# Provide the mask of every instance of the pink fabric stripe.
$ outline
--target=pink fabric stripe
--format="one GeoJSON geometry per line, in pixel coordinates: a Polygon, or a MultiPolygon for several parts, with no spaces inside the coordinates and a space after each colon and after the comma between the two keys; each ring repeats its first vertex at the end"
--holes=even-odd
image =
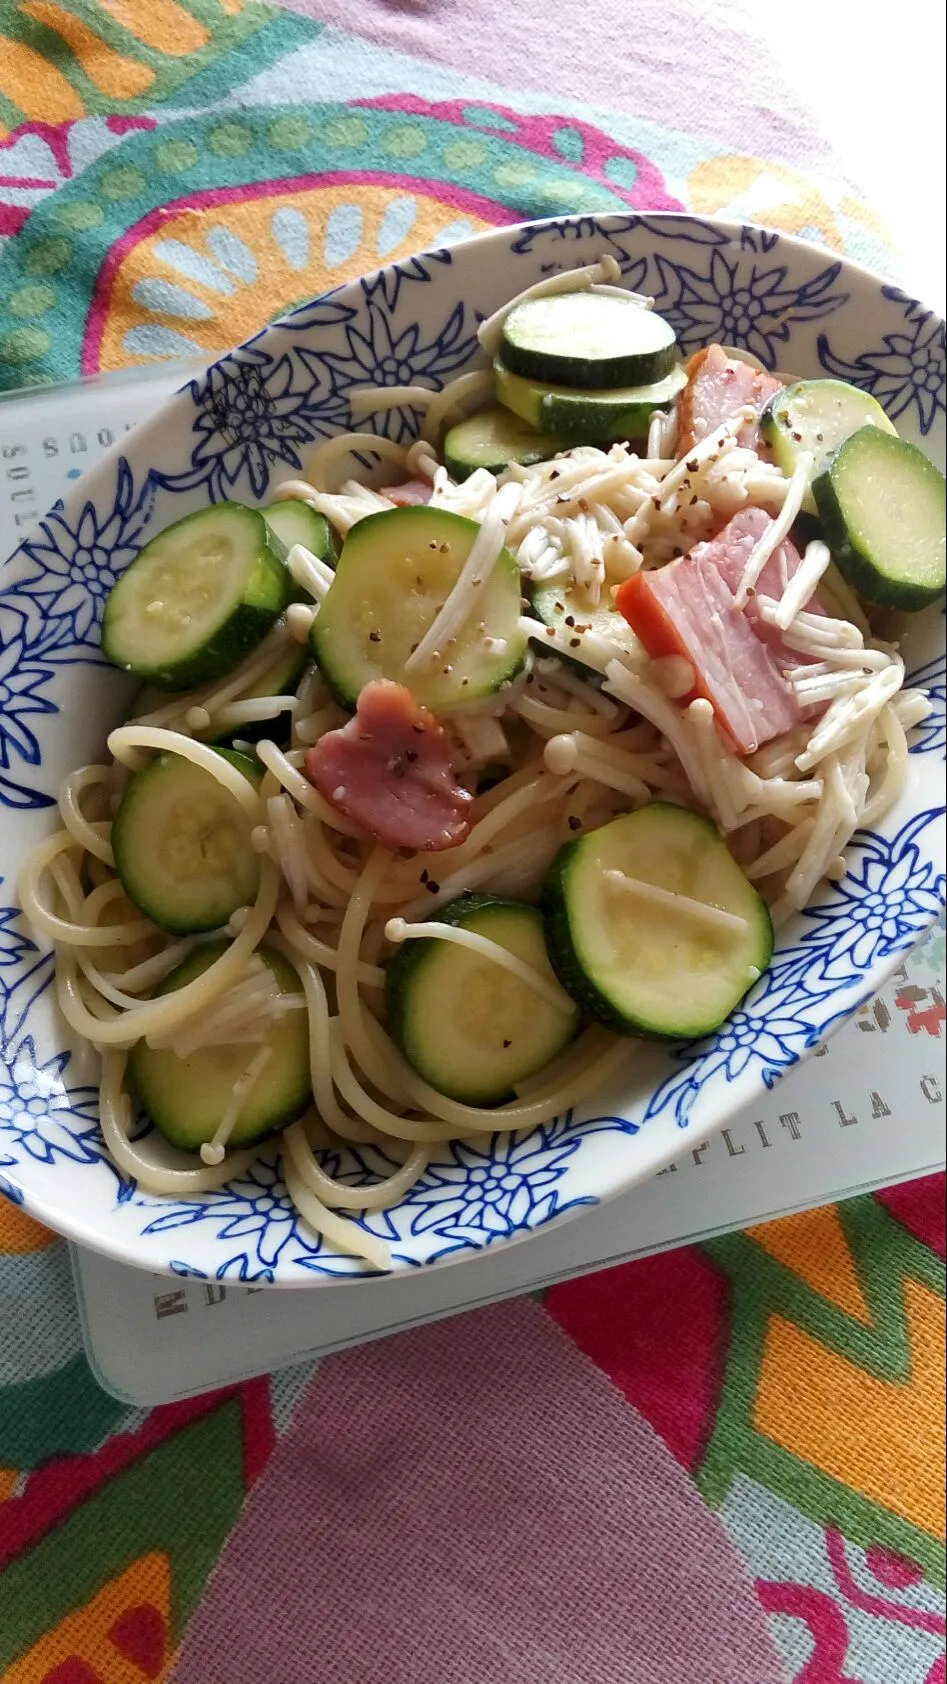
{"type": "Polygon", "coordinates": [[[760,1606],[727,1533],[657,1436],[531,1300],[521,1300],[404,1334],[325,1361],[242,1513],[185,1639],[172,1684],[747,1684],[784,1684],[760,1606]]]}
{"type": "Polygon", "coordinates": [[[569,1336],[611,1380],[628,1401],[653,1426],[677,1460],[693,1473],[701,1465],[719,1406],[730,1334],[731,1296],[729,1278],[697,1247],[682,1247],[668,1253],[639,1260],[555,1285],[544,1298],[548,1311],[569,1336]],[[681,1351],[686,1351],[686,1381],[682,1369],[681,1351]]]}
{"type": "Polygon", "coordinates": [[[913,1235],[937,1254],[942,1261],[947,1260],[947,1212],[944,1195],[945,1184],[943,1175],[939,1174],[912,1181],[880,1192],[876,1197],[889,1213],[913,1235]]]}
{"type": "MultiPolygon", "coordinates": [[[[505,106],[461,99],[431,102],[415,94],[400,93],[353,101],[355,105],[435,118],[462,126],[469,121],[486,133],[497,132],[503,140],[522,146],[527,153],[535,153],[558,162],[560,157],[555,144],[555,136],[564,125],[562,117],[526,115],[505,106]]],[[[644,153],[624,148],[620,151],[604,132],[576,117],[564,124],[582,141],[582,172],[617,194],[638,210],[685,210],[681,201],[668,195],[661,171],[644,153]],[[609,177],[607,166],[617,155],[633,164],[635,174],[631,187],[623,187],[609,177]]]]}
{"type": "Polygon", "coordinates": [[[100,367],[101,347],[116,275],[129,251],[171,218],[186,210],[199,210],[271,196],[290,196],[294,193],[325,185],[379,183],[387,187],[400,186],[497,225],[513,220],[508,208],[453,183],[384,171],[325,170],[294,177],[269,179],[240,186],[202,189],[154,209],[129,228],[110,248],[98,276],[87,322],[81,362],[83,375],[95,374],[100,367]]]}
{"type": "Polygon", "coordinates": [[[855,1579],[848,1561],[844,1537],[837,1527],[827,1526],[825,1533],[827,1554],[840,1590],[848,1603],[863,1612],[896,1622],[938,1637],[945,1636],[945,1621],[943,1616],[928,1610],[914,1609],[868,1592],[861,1588],[855,1579]]]}
{"type": "Polygon", "coordinates": [[[789,1583],[776,1583],[759,1579],[757,1587],[762,1604],[770,1614],[787,1616],[805,1623],[813,1643],[812,1652],[803,1666],[794,1676],[793,1684],[864,1684],[864,1680],[844,1670],[849,1650],[849,1632],[844,1614],[828,1593],[814,1587],[789,1583]]]}
{"type": "Polygon", "coordinates": [[[67,177],[73,175],[69,148],[69,140],[72,123],[50,124],[40,121],[29,121],[19,125],[4,138],[0,138],[0,152],[15,149],[26,134],[36,136],[47,145],[61,173],[67,177]]]}
{"type": "Polygon", "coordinates": [[[831,156],[811,113],[795,98],[762,38],[753,10],[758,0],[718,0],[718,4],[697,6],[685,0],[599,0],[476,0],[355,0],[279,0],[284,7],[365,38],[377,46],[435,63],[500,87],[563,97],[654,121],[671,132],[705,137],[715,149],[792,162],[826,162],[831,156]]]}

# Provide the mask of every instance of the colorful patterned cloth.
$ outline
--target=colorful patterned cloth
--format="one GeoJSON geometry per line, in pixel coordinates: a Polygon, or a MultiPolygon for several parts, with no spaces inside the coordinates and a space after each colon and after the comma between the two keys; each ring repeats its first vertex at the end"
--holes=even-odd
{"type": "MultiPolygon", "coordinates": [[[[944,1684],[944,1186],[939,1178],[556,1288],[544,1301],[502,1306],[180,1405],[132,1412],[97,1389],[80,1349],[64,1246],[13,1207],[0,1203],[0,1684],[381,1684],[944,1684]]],[[[615,0],[360,1],[345,0],[293,0],[284,10],[246,0],[0,0],[0,386],[14,387],[216,350],[244,337],[291,302],[413,249],[523,217],[615,207],[675,208],[758,217],[897,273],[884,231],[734,1],[716,8],[615,0]]],[[[942,1034],[943,996],[935,990],[917,1034],[942,1034]]]]}
{"type": "Polygon", "coordinates": [[[326,0],[324,24],[313,16],[318,0],[296,0],[293,11],[233,0],[0,0],[0,385],[15,386],[214,350],[237,342],[289,303],[433,241],[443,242],[489,225],[547,214],[607,208],[676,208],[759,217],[891,271],[893,258],[877,220],[818,139],[819,130],[780,81],[764,50],[720,16],[645,0],[635,7],[635,34],[663,45],[645,61],[611,48],[628,33],[622,0],[597,0],[599,46],[575,58],[572,43],[591,38],[583,0],[523,0],[515,7],[450,0],[358,7],[368,37],[359,41],[338,31],[351,6],[326,0]],[[523,42],[549,37],[560,45],[538,64],[523,42]],[[610,90],[621,90],[623,109],[607,111],[610,90]],[[513,71],[522,90],[512,96],[503,85],[513,71]]]}

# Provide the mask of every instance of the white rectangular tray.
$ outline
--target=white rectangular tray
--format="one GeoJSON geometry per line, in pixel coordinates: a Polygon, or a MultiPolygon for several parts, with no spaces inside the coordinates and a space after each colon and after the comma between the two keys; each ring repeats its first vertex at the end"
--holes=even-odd
{"type": "MultiPolygon", "coordinates": [[[[404,1276],[284,1292],[181,1281],[140,1272],[77,1249],[73,1253],[75,1281],[89,1359],[102,1386],[130,1403],[148,1405],[176,1399],[596,1268],[944,1168],[943,1044],[924,1026],[943,1012],[945,984],[928,960],[914,958],[828,1047],[787,1079],[762,1104],[646,1186],[536,1236],[455,1264],[404,1276]],[[914,1019],[896,1000],[914,989],[914,1019]]],[[[63,489],[136,422],[149,414],[194,371],[179,365],[146,368],[115,377],[0,398],[0,558],[8,554],[63,489]]]]}
{"type": "Polygon", "coordinates": [[[449,1265],[396,1277],[283,1291],[179,1280],[136,1271],[83,1250],[73,1252],[74,1273],[87,1352],[101,1386],[130,1403],[151,1404],[177,1399],[592,1270],[939,1170],[945,1166],[943,1045],[922,1026],[913,1033],[903,1004],[906,989],[916,991],[915,1009],[936,1018],[945,986],[924,960],[909,959],[885,990],[815,1056],[715,1139],[689,1152],[649,1184],[528,1239],[449,1265]]]}

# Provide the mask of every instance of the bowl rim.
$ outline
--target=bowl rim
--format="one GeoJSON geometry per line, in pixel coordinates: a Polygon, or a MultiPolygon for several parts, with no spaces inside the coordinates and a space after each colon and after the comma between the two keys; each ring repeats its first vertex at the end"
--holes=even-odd
{"type": "MultiPolygon", "coordinates": [[[[880,293],[892,294],[923,309],[935,328],[945,325],[941,313],[847,254],[764,223],[681,210],[644,211],[603,210],[493,225],[447,247],[451,254],[484,248],[522,234],[590,223],[597,229],[633,234],[637,228],[655,226],[656,233],[692,222],[724,233],[729,245],[739,245],[745,232],[775,236],[781,246],[809,257],[816,255],[880,293]]],[[[207,377],[227,361],[274,333],[293,328],[294,320],[324,300],[338,298],[393,269],[394,263],[382,263],[277,315],[240,344],[198,361],[181,386],[161,401],[156,410],[115,441],[91,467],[70,485],[64,502],[67,510],[79,496],[92,501],[98,486],[131,448],[147,447],[150,432],[173,425],[176,411],[193,412],[192,382],[207,377]]],[[[112,1226],[92,1234],[75,1210],[74,1198],[64,1210],[41,1193],[17,1184],[15,1166],[0,1170],[0,1193],[47,1227],[70,1242],[145,1272],[178,1278],[172,1267],[135,1254],[135,1236],[115,1235],[112,1226]]],[[[903,961],[904,948],[872,963],[861,975],[866,985],[789,1067],[790,1071],[824,1045],[870,1000],[903,961]]],[[[390,1274],[324,1274],[306,1271],[253,1283],[286,1290],[380,1285],[412,1273],[410,1265],[396,1262],[390,1274]]],[[[687,1149],[698,1146],[721,1131],[753,1100],[732,1091],[716,1105],[711,1118],[688,1125],[687,1149]]],[[[671,1139],[662,1151],[653,1153],[644,1176],[632,1170],[599,1192],[592,1208],[611,1201],[658,1174],[681,1154],[671,1139]]],[[[419,1266],[443,1268],[474,1260],[488,1251],[525,1244],[540,1228],[523,1226],[487,1245],[431,1259],[419,1266]]],[[[0,573],[39,532],[52,511],[47,509],[22,535],[16,549],[0,565],[0,573]]],[[[583,1214],[581,1206],[555,1214],[557,1228],[583,1214]]],[[[436,256],[442,248],[426,247],[396,263],[436,256]]],[[[41,388],[43,395],[83,383],[64,380],[41,388]]],[[[23,398],[37,389],[25,386],[4,395],[4,400],[23,398]]],[[[916,938],[921,939],[943,912],[943,903],[916,938]]],[[[136,369],[120,370],[118,376],[133,385],[136,369]]],[[[757,1074],[753,1088],[758,1093],[764,1088],[762,1073],[757,1074]]]]}

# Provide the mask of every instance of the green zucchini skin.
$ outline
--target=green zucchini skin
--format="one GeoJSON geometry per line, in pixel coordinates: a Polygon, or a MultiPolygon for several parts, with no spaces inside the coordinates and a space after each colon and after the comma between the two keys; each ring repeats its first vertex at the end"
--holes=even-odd
{"type": "MultiPolygon", "coordinates": [[[[169,1048],[155,1049],[141,1039],[129,1053],[128,1070],[133,1093],[163,1136],[175,1147],[192,1152],[213,1138],[236,1079],[250,1054],[232,1046],[201,1048],[182,1059],[169,1048]]],[[[311,1102],[308,1012],[297,1009],[276,1020],[269,1037],[273,1054],[249,1091],[228,1142],[228,1149],[250,1145],[289,1124],[306,1111],[311,1102]]],[[[194,980],[227,949],[227,942],[211,942],[200,946],[166,978],[154,997],[166,995],[194,980]]],[[[256,950],[278,984],[281,993],[302,994],[302,984],[292,964],[280,953],[265,946],[256,950]]]]}
{"type": "MultiPolygon", "coordinates": [[[[631,654],[641,657],[644,650],[628,622],[608,597],[595,608],[590,608],[561,584],[540,582],[528,587],[531,612],[545,625],[568,632],[587,628],[613,639],[631,654]]],[[[581,660],[581,640],[577,640],[577,651],[574,656],[557,647],[548,651],[584,677],[600,685],[600,675],[581,660]]]]}
{"type": "Polygon", "coordinates": [[[220,503],[182,518],[149,541],[110,592],[103,615],[101,642],[103,652],[112,663],[148,682],[173,691],[186,691],[224,676],[257,646],[289,603],[293,582],[286,566],[286,550],[259,511],[233,503],[220,503]]]}
{"type": "Polygon", "coordinates": [[[761,415],[760,426],[762,436],[772,449],[774,460],[790,478],[804,452],[813,457],[813,478],[817,476],[839,445],[863,426],[872,425],[896,437],[896,431],[881,405],[868,393],[836,378],[795,381],[770,398],[761,415]]]}
{"type": "MultiPolygon", "coordinates": [[[[561,1053],[577,1031],[580,1011],[559,1012],[519,978],[467,949],[427,936],[403,942],[386,967],[386,1010],[390,1033],[412,1067],[439,1092],[464,1104],[496,1106],[512,1097],[516,1082],[542,1069],[561,1053]]],[[[546,955],[542,917],[535,907],[522,902],[484,894],[468,894],[440,909],[430,921],[464,928],[498,942],[553,978],[546,955]]]]}
{"type": "Polygon", "coordinates": [[[479,523],[426,504],[381,511],[359,521],[347,536],[332,583],[311,629],[310,645],[317,664],[338,702],[354,709],[363,686],[377,679],[390,679],[407,684],[418,701],[442,716],[495,692],[521,670],[526,656],[526,639],[520,627],[521,580],[518,565],[508,550],[503,549],[478,599],[481,622],[472,617],[450,651],[450,659],[431,668],[405,670],[405,663],[449,594],[480,531],[479,523]]]}
{"type": "Polygon", "coordinates": [[[443,443],[444,464],[455,481],[461,483],[480,468],[498,475],[513,462],[529,466],[548,460],[566,448],[564,441],[538,432],[509,410],[496,406],[465,419],[448,430],[443,443]]]}
{"type": "Polygon", "coordinates": [[[268,505],[263,511],[268,526],[288,553],[295,544],[300,544],[329,566],[335,567],[338,557],[338,547],[335,533],[327,518],[302,499],[281,499],[268,505]]]}
{"type": "Polygon", "coordinates": [[[633,298],[589,290],[525,300],[511,311],[503,325],[500,354],[506,367],[514,374],[546,383],[601,391],[654,384],[669,375],[679,356],[674,330],[666,320],[633,298]]]}
{"type": "MultiPolygon", "coordinates": [[[[129,780],[112,826],[111,839],[117,873],[128,898],[160,927],[178,935],[220,929],[237,908],[254,902],[259,887],[260,861],[250,841],[252,821],[234,797],[211,774],[180,755],[168,752],[159,754],[129,780]]],[[[215,750],[258,788],[264,774],[261,764],[229,748],[215,750]]]]}
{"type": "Polygon", "coordinates": [[[494,365],[495,389],[500,402],[538,430],[567,440],[570,446],[581,444],[603,444],[645,438],[653,412],[667,409],[687,384],[686,372],[677,364],[667,377],[655,384],[605,391],[594,389],[583,390],[538,382],[513,373],[499,358],[494,365]]]}
{"type": "Polygon", "coordinates": [[[816,509],[811,483],[822,473],[838,446],[863,426],[874,426],[896,437],[896,430],[879,403],[869,394],[840,380],[831,378],[796,381],[775,394],[762,410],[759,433],[770,449],[774,461],[789,479],[796,471],[804,454],[811,461],[803,507],[806,516],[814,516],[816,509]]]}
{"type": "MultiPolygon", "coordinates": [[[[277,654],[267,672],[248,689],[242,700],[258,699],[295,693],[310,659],[307,648],[288,642],[285,649],[277,654]]],[[[228,746],[235,737],[240,741],[254,743],[264,738],[289,740],[291,715],[286,713],[262,721],[248,722],[235,731],[216,732],[212,729],[195,731],[195,737],[210,744],[228,746]]],[[[189,693],[169,692],[151,684],[144,684],[132,699],[130,718],[150,713],[179,698],[183,704],[189,693]]]]}
{"type": "Polygon", "coordinates": [[[549,958],[560,981],[589,1017],[616,1033],[658,1040],[696,1039],[716,1031],[771,960],[774,931],[767,906],[733,860],[713,823],[697,813],[662,802],[654,802],[563,845],[550,870],[541,897],[549,958]],[[630,868],[659,887],[665,886],[722,907],[745,919],[744,933],[724,941],[697,937],[686,922],[675,925],[673,912],[607,900],[604,870],[630,868]]]}
{"type": "Polygon", "coordinates": [[[842,443],[812,487],[827,544],[846,579],[866,601],[904,611],[920,611],[943,595],[947,584],[947,548],[945,534],[945,478],[918,448],[873,426],[865,426],[842,443]]]}

